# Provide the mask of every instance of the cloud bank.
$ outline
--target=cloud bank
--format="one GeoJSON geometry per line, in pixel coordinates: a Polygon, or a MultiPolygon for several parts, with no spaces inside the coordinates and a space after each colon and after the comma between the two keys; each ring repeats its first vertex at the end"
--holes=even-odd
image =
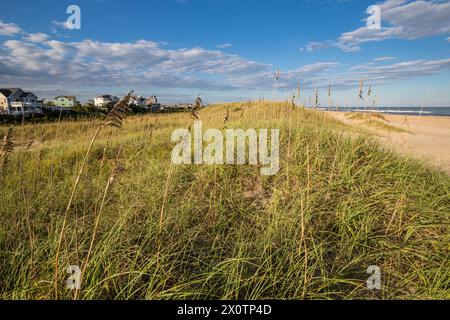
{"type": "MultiPolygon", "coordinates": [[[[199,47],[175,49],[168,49],[166,44],[147,40],[141,40],[133,42],[104,42],[87,39],[81,41],[59,40],[45,33],[27,33],[15,24],[0,21],[0,35],[5,38],[0,44],[0,81],[3,85],[39,88],[47,92],[56,92],[58,87],[65,90],[82,91],[86,88],[99,91],[105,88],[145,88],[151,90],[177,90],[183,95],[187,92],[208,92],[212,95],[237,96],[244,91],[253,92],[270,92],[275,88],[282,90],[295,89],[300,82],[303,89],[325,88],[330,84],[339,89],[355,88],[361,79],[376,84],[391,83],[395,81],[437,74],[450,69],[450,59],[403,61],[399,63],[395,57],[378,57],[366,63],[351,66],[342,64],[336,61],[324,61],[303,65],[291,70],[280,70],[280,78],[275,77],[276,66],[219,50],[199,47]]],[[[384,3],[392,8],[403,7],[404,0],[390,1],[384,3]]]]}
{"type": "Polygon", "coordinates": [[[332,47],[337,47],[344,51],[349,52],[360,50],[360,45],[367,42],[381,41],[394,38],[400,39],[413,40],[426,37],[450,34],[450,2],[434,0],[429,1],[419,0],[415,1],[403,0],[387,0],[379,5],[381,12],[381,17],[383,26],[380,30],[374,29],[370,29],[365,26],[355,30],[341,34],[337,40],[328,40],[320,42],[309,42],[304,49],[311,52],[320,49],[332,47]]]}

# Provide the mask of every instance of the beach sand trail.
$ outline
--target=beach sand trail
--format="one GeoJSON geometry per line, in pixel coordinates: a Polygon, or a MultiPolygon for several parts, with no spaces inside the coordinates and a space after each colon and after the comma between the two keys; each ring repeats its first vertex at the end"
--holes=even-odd
{"type": "Polygon", "coordinates": [[[329,114],[347,124],[365,128],[375,133],[386,145],[399,152],[406,155],[424,160],[430,165],[445,172],[450,175],[450,117],[432,116],[422,116],[388,115],[383,115],[387,121],[382,121],[388,125],[405,131],[389,130],[376,127],[369,127],[364,121],[348,119],[347,113],[339,112],[326,112],[329,114]]]}

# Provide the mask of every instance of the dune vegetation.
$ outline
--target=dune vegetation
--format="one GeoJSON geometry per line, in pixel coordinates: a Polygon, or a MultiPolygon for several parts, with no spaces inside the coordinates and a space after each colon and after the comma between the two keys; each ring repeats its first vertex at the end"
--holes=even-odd
{"type": "Polygon", "coordinates": [[[450,299],[450,231],[450,177],[430,168],[418,160],[402,157],[380,145],[369,133],[358,132],[322,112],[295,107],[287,103],[257,101],[209,106],[196,114],[206,128],[280,128],[280,170],[276,176],[261,176],[256,165],[171,165],[171,135],[174,129],[189,127],[193,121],[190,113],[140,115],[103,123],[101,119],[18,125],[11,129],[1,125],[0,198],[0,299],[450,299]],[[72,265],[79,266],[82,271],[82,290],[66,290],[67,268],[72,265]],[[381,269],[382,290],[370,290],[366,287],[367,267],[375,264],[381,269]]]}

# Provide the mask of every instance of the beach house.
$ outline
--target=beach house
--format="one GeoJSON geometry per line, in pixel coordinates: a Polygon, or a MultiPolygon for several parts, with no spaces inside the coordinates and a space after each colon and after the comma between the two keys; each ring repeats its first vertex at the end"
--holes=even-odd
{"type": "Polygon", "coordinates": [[[26,92],[19,88],[0,88],[0,113],[4,114],[17,115],[25,114],[42,113],[42,102],[38,100],[37,96],[31,92],[26,92]]]}
{"type": "Polygon", "coordinates": [[[54,105],[58,107],[71,108],[75,106],[76,106],[77,101],[75,96],[59,96],[54,98],[54,105]]]}
{"type": "Polygon", "coordinates": [[[97,107],[103,107],[109,104],[113,103],[113,104],[118,102],[119,100],[119,98],[115,96],[109,95],[100,95],[102,96],[97,96],[94,100],[94,105],[97,107]]]}
{"type": "Polygon", "coordinates": [[[130,106],[133,105],[144,108],[146,107],[146,102],[145,104],[146,99],[141,96],[137,96],[133,95],[134,96],[131,96],[128,103],[130,106]]]}
{"type": "Polygon", "coordinates": [[[161,111],[161,106],[158,102],[158,100],[156,96],[154,95],[147,98],[144,103],[147,108],[153,112],[157,112],[161,111]]]}

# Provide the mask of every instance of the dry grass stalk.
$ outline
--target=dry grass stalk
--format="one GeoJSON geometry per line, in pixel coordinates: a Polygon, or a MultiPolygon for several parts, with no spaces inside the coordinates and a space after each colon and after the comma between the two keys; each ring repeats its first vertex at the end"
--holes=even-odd
{"type": "Polygon", "coordinates": [[[3,169],[5,165],[6,166],[8,159],[14,148],[14,144],[12,140],[12,128],[8,128],[3,138],[2,149],[1,147],[0,154],[0,169],[3,169]]]}
{"type": "Polygon", "coordinates": [[[55,299],[58,299],[58,283],[59,261],[61,246],[67,222],[68,214],[71,207],[83,172],[86,165],[91,150],[102,129],[109,125],[117,128],[121,128],[123,124],[123,120],[126,115],[124,114],[128,109],[128,102],[133,94],[132,90],[129,94],[122,99],[111,109],[106,117],[99,126],[92,138],[84,157],[77,176],[75,180],[69,200],[64,214],[63,223],[59,235],[55,259],[54,289],[55,291],[55,299]]]}
{"type": "MultiPolygon", "coordinates": [[[[120,155],[123,147],[120,147],[117,153],[116,159],[115,159],[113,168],[112,168],[109,176],[104,190],[101,204],[94,224],[92,236],[89,247],[87,255],[82,268],[81,277],[84,275],[88,265],[93,250],[94,244],[98,230],[100,220],[106,201],[107,194],[115,179],[118,174],[123,171],[122,167],[119,163],[120,155]]],[[[75,300],[78,296],[78,289],[75,294],[75,300]]]]}
{"type": "Polygon", "coordinates": [[[319,97],[318,90],[316,87],[315,92],[315,108],[317,109],[319,105],[319,97]]]}
{"type": "Polygon", "coordinates": [[[245,110],[243,108],[240,114],[240,120],[243,118],[245,110]]]}
{"type": "Polygon", "coordinates": [[[358,95],[359,99],[363,100],[364,99],[363,96],[363,84],[364,86],[363,80],[360,80],[359,84],[358,95]]]}
{"type": "Polygon", "coordinates": [[[280,78],[280,69],[278,68],[275,74],[275,79],[277,82],[280,78]]]}
{"type": "Polygon", "coordinates": [[[292,94],[291,104],[291,108],[294,109],[295,109],[296,105],[296,100],[295,102],[296,98],[296,95],[294,90],[292,94]]]}
{"type": "Polygon", "coordinates": [[[191,110],[191,118],[195,120],[199,120],[199,113],[197,109],[193,108],[191,110]]]}
{"type": "Polygon", "coordinates": [[[202,108],[203,108],[203,102],[201,98],[199,97],[197,97],[194,104],[195,109],[198,110],[202,108]]]}
{"type": "Polygon", "coordinates": [[[329,107],[331,111],[333,106],[332,99],[332,86],[330,83],[328,89],[329,106],[329,107]]]}
{"type": "Polygon", "coordinates": [[[163,200],[160,212],[159,223],[157,246],[157,267],[159,268],[160,264],[160,260],[161,244],[162,244],[161,239],[163,229],[165,208],[167,201],[169,193],[170,181],[173,169],[173,164],[171,161],[169,168],[169,169],[165,183],[165,187],[163,196],[163,200]]]}
{"type": "MultiPolygon", "coordinates": [[[[363,80],[361,80],[359,81],[358,90],[358,99],[364,102],[363,91],[364,84],[363,80]]],[[[359,110],[359,101],[357,101],[357,107],[356,111],[358,114],[359,110]]]]}
{"type": "Polygon", "coordinates": [[[229,121],[230,117],[229,107],[228,109],[227,107],[226,113],[224,117],[223,125],[225,128],[226,123],[229,121]]]}

